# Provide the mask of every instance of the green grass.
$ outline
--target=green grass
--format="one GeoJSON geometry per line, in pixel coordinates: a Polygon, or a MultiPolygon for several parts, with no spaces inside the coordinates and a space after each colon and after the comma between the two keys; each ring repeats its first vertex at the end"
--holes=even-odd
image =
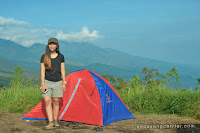
{"type": "Polygon", "coordinates": [[[4,109],[9,112],[26,112],[33,108],[38,102],[42,100],[41,93],[39,87],[40,86],[35,86],[27,87],[23,86],[21,87],[12,88],[8,88],[5,90],[0,90],[0,109],[4,109]]]}
{"type": "MultiPolygon", "coordinates": [[[[200,90],[192,91],[192,89],[188,90],[182,89],[184,90],[177,90],[172,88],[168,88],[162,85],[160,86],[155,86],[145,87],[141,85],[138,85],[133,88],[129,87],[118,90],[117,91],[121,97],[133,114],[137,112],[137,113],[144,114],[176,114],[182,116],[192,117],[193,118],[200,119],[200,90]]],[[[42,100],[41,93],[39,87],[41,86],[36,86],[27,87],[23,86],[23,87],[8,88],[5,90],[0,90],[0,109],[3,109],[9,112],[16,112],[14,113],[21,112],[27,112],[29,111],[42,100]]]]}
{"type": "Polygon", "coordinates": [[[156,86],[144,87],[139,85],[133,88],[125,88],[118,90],[117,91],[126,104],[132,112],[138,112],[144,114],[177,114],[177,115],[190,117],[200,119],[200,90],[192,91],[192,89],[188,90],[182,89],[184,90],[177,90],[172,88],[168,88],[165,86],[156,86]]]}

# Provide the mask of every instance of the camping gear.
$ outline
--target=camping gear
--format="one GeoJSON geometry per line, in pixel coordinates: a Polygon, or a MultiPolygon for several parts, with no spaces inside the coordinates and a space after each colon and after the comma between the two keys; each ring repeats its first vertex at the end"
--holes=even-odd
{"type": "MultiPolygon", "coordinates": [[[[58,120],[77,122],[96,125],[101,126],[105,126],[113,122],[126,119],[136,119],[131,113],[128,108],[120,97],[119,95],[109,82],[101,76],[96,73],[89,70],[79,70],[69,74],[65,79],[66,83],[66,90],[64,93],[62,98],[60,98],[58,120]]],[[[45,105],[44,100],[40,101],[33,109],[23,116],[23,119],[28,120],[47,120],[48,118],[46,114],[45,105]]]]}

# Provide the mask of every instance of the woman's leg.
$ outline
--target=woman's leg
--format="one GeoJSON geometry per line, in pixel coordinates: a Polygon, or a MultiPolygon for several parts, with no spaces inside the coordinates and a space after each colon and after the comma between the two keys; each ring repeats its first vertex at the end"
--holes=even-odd
{"type": "Polygon", "coordinates": [[[49,122],[53,121],[53,117],[52,106],[52,100],[51,96],[44,96],[45,105],[46,113],[48,117],[49,122]]]}
{"type": "Polygon", "coordinates": [[[53,118],[56,122],[58,118],[59,106],[59,98],[53,98],[53,118]]]}

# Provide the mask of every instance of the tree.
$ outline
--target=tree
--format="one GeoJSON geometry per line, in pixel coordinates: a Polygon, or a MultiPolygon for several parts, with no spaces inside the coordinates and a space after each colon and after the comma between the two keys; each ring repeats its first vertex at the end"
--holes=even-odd
{"type": "Polygon", "coordinates": [[[142,81],[141,81],[139,76],[137,75],[132,76],[135,78],[131,79],[130,78],[129,85],[132,89],[133,88],[138,85],[142,85],[142,81]]]}
{"type": "Polygon", "coordinates": [[[200,85],[200,78],[196,80],[198,81],[198,85],[200,85]]]}
{"type": "Polygon", "coordinates": [[[167,80],[164,80],[165,83],[169,83],[169,84],[172,88],[173,84],[179,86],[179,83],[178,85],[179,81],[178,70],[174,67],[172,67],[170,71],[166,73],[166,77],[164,74],[163,77],[163,78],[167,80]]]}
{"type": "Polygon", "coordinates": [[[25,86],[30,87],[31,85],[31,80],[28,79],[27,81],[26,79],[25,86]]]}
{"type": "Polygon", "coordinates": [[[195,89],[197,92],[199,90],[199,86],[198,85],[200,85],[200,77],[198,80],[197,78],[198,84],[196,88],[195,89]]]}
{"type": "Polygon", "coordinates": [[[145,77],[143,78],[145,81],[145,85],[149,84],[148,83],[152,82],[153,79],[154,81],[156,77],[160,77],[161,75],[158,71],[157,69],[149,69],[146,67],[144,67],[141,71],[141,73],[145,75],[145,77]]]}
{"type": "Polygon", "coordinates": [[[128,85],[125,79],[121,78],[117,78],[117,84],[113,86],[113,87],[117,89],[126,88],[128,85]]]}
{"type": "Polygon", "coordinates": [[[114,76],[105,74],[106,75],[102,75],[102,77],[109,81],[112,85],[116,84],[117,82],[116,78],[114,76]]]}
{"type": "Polygon", "coordinates": [[[23,86],[24,78],[23,79],[23,74],[24,70],[19,66],[15,67],[14,71],[14,75],[11,76],[10,85],[12,87],[19,87],[23,86]]]}
{"type": "Polygon", "coordinates": [[[65,76],[69,75],[69,68],[67,66],[66,71],[65,73],[67,74],[65,76]]]}

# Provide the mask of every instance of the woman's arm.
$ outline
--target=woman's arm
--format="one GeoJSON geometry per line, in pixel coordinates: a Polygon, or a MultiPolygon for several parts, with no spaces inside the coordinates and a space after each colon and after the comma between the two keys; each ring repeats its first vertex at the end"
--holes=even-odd
{"type": "Polygon", "coordinates": [[[65,63],[63,61],[61,64],[61,71],[63,82],[65,82],[65,63]]]}
{"type": "Polygon", "coordinates": [[[44,78],[45,80],[45,68],[44,63],[41,63],[41,81],[42,91],[41,89],[42,93],[45,89],[44,78]]]}
{"type": "Polygon", "coordinates": [[[61,73],[63,81],[62,83],[63,85],[63,91],[64,93],[66,89],[65,84],[65,62],[62,62],[61,65],[61,73]]]}

